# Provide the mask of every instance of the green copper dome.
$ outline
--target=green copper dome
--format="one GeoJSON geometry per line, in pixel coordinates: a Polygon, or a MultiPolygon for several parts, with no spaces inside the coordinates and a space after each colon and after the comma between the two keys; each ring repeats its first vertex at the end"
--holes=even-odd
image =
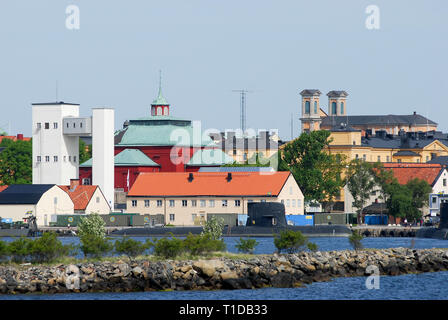
{"type": "Polygon", "coordinates": [[[162,93],[161,88],[160,86],[158,96],[152,103],[152,105],[169,105],[167,101],[163,96],[162,93]]]}

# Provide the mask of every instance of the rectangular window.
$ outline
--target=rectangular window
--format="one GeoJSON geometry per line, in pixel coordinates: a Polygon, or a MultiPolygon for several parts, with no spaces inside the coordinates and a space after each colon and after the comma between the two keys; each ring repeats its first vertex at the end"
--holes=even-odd
{"type": "Polygon", "coordinates": [[[73,123],[73,128],[76,128],[76,123],[73,123]]]}
{"type": "Polygon", "coordinates": [[[357,153],[355,156],[355,159],[358,159],[359,157],[357,153]]]}
{"type": "Polygon", "coordinates": [[[66,156],[63,157],[64,161],[65,163],[66,161],[66,156]]]}
{"type": "Polygon", "coordinates": [[[182,207],[187,207],[187,205],[188,201],[186,200],[182,200],[182,207]]]}
{"type": "Polygon", "coordinates": [[[169,217],[170,217],[170,221],[173,222],[175,221],[175,214],[170,214],[169,217]]]}
{"type": "Polygon", "coordinates": [[[292,204],[292,207],[295,207],[296,204],[295,199],[293,199],[291,200],[292,204]]]}
{"type": "Polygon", "coordinates": [[[157,207],[162,207],[162,200],[157,200],[157,207]]]}
{"type": "Polygon", "coordinates": [[[132,207],[137,207],[137,200],[132,200],[131,203],[132,207]]]}
{"type": "Polygon", "coordinates": [[[235,200],[235,207],[240,207],[241,205],[240,200],[235,200]]]}
{"type": "Polygon", "coordinates": [[[209,207],[214,207],[215,205],[215,201],[213,200],[209,200],[209,207]]]}
{"type": "Polygon", "coordinates": [[[73,162],[77,163],[76,162],[76,156],[73,156],[73,162]]]}
{"type": "Polygon", "coordinates": [[[390,160],[389,156],[386,156],[386,162],[390,162],[390,160]]]}
{"type": "Polygon", "coordinates": [[[222,207],[227,207],[228,203],[228,201],[226,200],[222,200],[222,207]]]}
{"type": "Polygon", "coordinates": [[[49,156],[45,156],[45,161],[48,162],[50,161],[50,157],[49,156]]]}
{"type": "Polygon", "coordinates": [[[57,129],[58,127],[58,123],[56,122],[53,123],[54,129],[57,129]]]}
{"type": "Polygon", "coordinates": [[[37,156],[37,162],[41,162],[41,156],[37,156]]]}
{"type": "Polygon", "coordinates": [[[197,216],[197,214],[192,214],[192,221],[194,222],[197,216]]]}
{"type": "Polygon", "coordinates": [[[300,208],[301,206],[301,199],[297,199],[297,207],[300,208]]]}
{"type": "Polygon", "coordinates": [[[378,156],[377,158],[377,162],[381,162],[381,156],[378,156]]]}
{"type": "Polygon", "coordinates": [[[197,205],[197,200],[192,200],[191,203],[192,207],[196,207],[197,205]]]}
{"type": "Polygon", "coordinates": [[[145,207],[149,207],[150,205],[150,200],[144,200],[144,205],[145,207]]]}
{"type": "Polygon", "coordinates": [[[435,203],[433,204],[437,203],[437,197],[432,197],[432,203],[435,203]]]}
{"type": "Polygon", "coordinates": [[[397,159],[397,162],[400,163],[401,163],[401,159],[397,159]]]}
{"type": "Polygon", "coordinates": [[[175,205],[175,200],[169,200],[169,205],[170,207],[174,207],[175,205]]]}
{"type": "Polygon", "coordinates": [[[57,197],[54,197],[54,204],[57,204],[58,201],[57,197]]]}
{"type": "Polygon", "coordinates": [[[363,161],[366,161],[366,154],[364,154],[363,157],[363,161]]]}
{"type": "Polygon", "coordinates": [[[290,207],[290,201],[288,198],[286,201],[286,207],[290,207]]]}
{"type": "Polygon", "coordinates": [[[430,161],[429,160],[429,156],[426,156],[426,162],[430,161]]]}
{"type": "Polygon", "coordinates": [[[447,186],[447,179],[443,179],[443,186],[447,186]]]}
{"type": "Polygon", "coordinates": [[[68,127],[68,121],[67,123],[67,129],[68,127]]]}
{"type": "Polygon", "coordinates": [[[96,203],[100,203],[100,197],[96,197],[96,203]]]}
{"type": "Polygon", "coordinates": [[[80,128],[82,128],[82,121],[80,124],[80,128]]]}
{"type": "Polygon", "coordinates": [[[205,207],[206,205],[206,201],[204,200],[200,200],[200,205],[201,207],[205,207]]]}
{"type": "Polygon", "coordinates": [[[71,162],[71,156],[68,156],[68,161],[71,162]]]}
{"type": "Polygon", "coordinates": [[[37,129],[41,129],[41,123],[37,123],[37,129]]]}
{"type": "Polygon", "coordinates": [[[43,128],[48,129],[49,129],[49,123],[45,123],[45,127],[43,128]]]}
{"type": "Polygon", "coordinates": [[[54,156],[54,162],[58,162],[58,156],[54,156]]]}

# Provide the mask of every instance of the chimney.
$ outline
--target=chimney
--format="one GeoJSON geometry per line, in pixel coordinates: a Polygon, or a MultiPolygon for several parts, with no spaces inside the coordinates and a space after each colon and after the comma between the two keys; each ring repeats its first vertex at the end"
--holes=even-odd
{"type": "Polygon", "coordinates": [[[229,172],[228,171],[226,179],[228,183],[229,182],[232,180],[232,174],[233,173],[229,172]]]}
{"type": "Polygon", "coordinates": [[[416,115],[416,111],[415,112],[414,110],[413,115],[416,115]]]}
{"type": "Polygon", "coordinates": [[[188,180],[190,182],[192,182],[194,178],[193,175],[193,173],[189,173],[188,180]]]}
{"type": "Polygon", "coordinates": [[[23,134],[17,134],[17,140],[23,140],[23,134]]]}
{"type": "Polygon", "coordinates": [[[79,184],[80,180],[78,179],[70,179],[70,190],[72,190],[76,189],[77,185],[78,187],[80,183],[79,184]]]}

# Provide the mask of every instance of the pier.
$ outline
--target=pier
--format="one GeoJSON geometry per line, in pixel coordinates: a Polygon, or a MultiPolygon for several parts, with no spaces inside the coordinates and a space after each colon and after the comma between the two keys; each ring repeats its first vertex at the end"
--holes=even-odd
{"type": "Polygon", "coordinates": [[[365,237],[416,237],[417,231],[422,228],[417,226],[412,227],[396,226],[376,226],[370,225],[368,226],[360,226],[352,227],[352,230],[357,230],[365,237]]]}

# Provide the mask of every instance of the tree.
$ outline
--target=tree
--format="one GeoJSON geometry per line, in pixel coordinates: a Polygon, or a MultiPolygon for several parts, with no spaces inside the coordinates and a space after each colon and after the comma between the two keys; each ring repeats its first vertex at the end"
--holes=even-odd
{"type": "Polygon", "coordinates": [[[0,184],[6,185],[17,184],[32,184],[32,141],[25,141],[21,140],[13,141],[9,139],[3,139],[0,146],[5,148],[0,154],[0,184]]]}
{"type": "Polygon", "coordinates": [[[381,192],[380,198],[386,203],[388,198],[390,197],[390,193],[388,191],[388,186],[389,186],[393,183],[398,183],[397,179],[395,178],[392,170],[389,170],[385,169],[383,165],[379,162],[378,162],[374,164],[373,165],[373,169],[375,174],[374,176],[375,178],[376,184],[379,188],[380,194],[381,192]]]}
{"type": "Polygon", "coordinates": [[[283,149],[279,150],[279,171],[291,171],[302,191],[304,195],[305,201],[318,202],[327,201],[327,203],[332,204],[333,200],[339,193],[344,184],[342,177],[342,173],[345,167],[345,160],[341,154],[336,155],[330,154],[325,150],[331,141],[329,138],[331,131],[321,130],[308,133],[304,132],[296,139],[285,145],[283,149]]]}
{"type": "Polygon", "coordinates": [[[110,252],[113,248],[113,244],[109,243],[106,237],[105,224],[104,220],[100,217],[98,213],[93,213],[82,219],[78,227],[78,232],[81,244],[81,249],[85,256],[92,256],[98,258],[110,252]]]}
{"type": "Polygon", "coordinates": [[[391,184],[386,188],[388,194],[390,195],[386,202],[387,207],[390,215],[394,217],[396,223],[396,218],[399,217],[403,218],[407,216],[412,210],[412,196],[409,190],[405,185],[401,185],[395,182],[391,184]]]}
{"type": "Polygon", "coordinates": [[[348,189],[352,196],[354,200],[352,204],[357,210],[357,216],[358,224],[362,223],[361,215],[363,210],[367,203],[374,188],[377,184],[373,165],[367,162],[357,159],[352,161],[348,167],[346,179],[348,189]]]}
{"type": "Polygon", "coordinates": [[[407,182],[406,186],[410,193],[412,198],[411,203],[411,209],[406,216],[407,219],[411,221],[413,220],[417,220],[421,219],[422,215],[421,209],[428,204],[429,200],[429,195],[432,191],[432,187],[424,180],[422,180],[415,178],[407,182]]]}
{"type": "Polygon", "coordinates": [[[79,142],[79,163],[81,164],[92,158],[92,146],[90,145],[86,145],[86,144],[80,137],[79,142]]]}
{"type": "Polygon", "coordinates": [[[212,217],[208,219],[201,233],[201,235],[210,235],[211,240],[218,240],[222,238],[222,234],[224,226],[224,219],[222,218],[217,218],[216,216],[212,216],[212,217]]]}

